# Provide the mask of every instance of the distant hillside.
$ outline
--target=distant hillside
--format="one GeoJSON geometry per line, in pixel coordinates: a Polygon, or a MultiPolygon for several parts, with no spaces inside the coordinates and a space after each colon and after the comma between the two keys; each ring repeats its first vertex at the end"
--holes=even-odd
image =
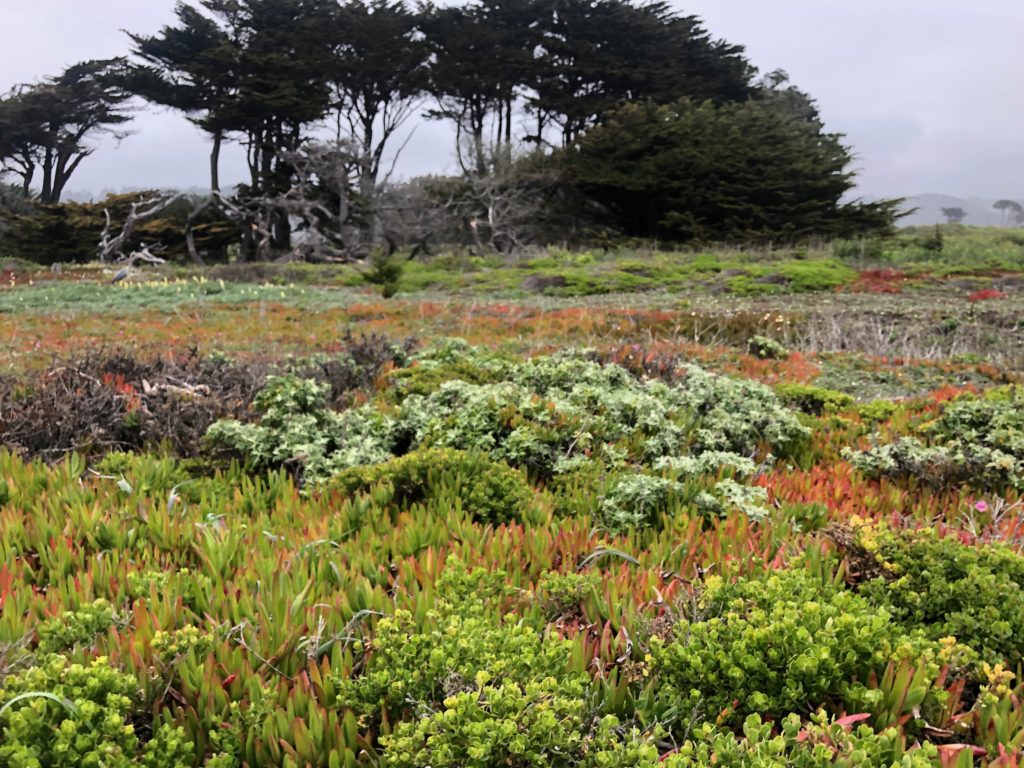
{"type": "MultiPolygon", "coordinates": [[[[936,194],[923,194],[907,198],[906,208],[917,208],[917,211],[899,221],[899,226],[912,226],[929,225],[947,222],[940,209],[944,208],[961,207],[968,213],[963,224],[978,226],[998,226],[1001,222],[1001,213],[992,207],[996,199],[968,198],[960,198],[948,195],[936,194]]],[[[1024,203],[1024,199],[1018,201],[1024,203]]]]}

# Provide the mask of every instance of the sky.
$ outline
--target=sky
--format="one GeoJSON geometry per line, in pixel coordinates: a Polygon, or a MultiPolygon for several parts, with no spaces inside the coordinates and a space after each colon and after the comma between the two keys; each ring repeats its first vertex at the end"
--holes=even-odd
{"type": "MultiPolygon", "coordinates": [[[[713,35],[746,46],[748,58],[763,72],[783,68],[795,84],[816,98],[828,129],[843,134],[857,154],[858,192],[867,197],[909,196],[929,192],[981,198],[1024,198],[1024,55],[1020,52],[1024,26],[1024,1],[1011,0],[670,0],[679,11],[700,16],[713,35]]],[[[53,73],[76,61],[125,54],[129,45],[123,29],[150,34],[172,19],[174,0],[0,0],[0,28],[6,32],[0,51],[0,90],[53,73]]],[[[147,109],[138,112],[131,135],[119,142],[105,137],[71,180],[69,189],[98,193],[107,189],[202,186],[208,180],[208,144],[203,134],[177,114],[147,109]]],[[[412,134],[396,168],[400,176],[455,170],[451,133],[440,123],[417,120],[407,125],[412,134]]],[[[228,148],[222,160],[224,182],[242,180],[245,171],[242,151],[228,148]]]]}

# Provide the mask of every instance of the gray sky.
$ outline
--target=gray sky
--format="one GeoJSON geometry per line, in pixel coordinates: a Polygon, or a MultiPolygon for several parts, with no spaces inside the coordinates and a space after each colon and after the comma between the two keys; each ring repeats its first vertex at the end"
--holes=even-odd
{"type": "MultiPolygon", "coordinates": [[[[703,17],[712,34],[746,46],[749,59],[762,70],[787,69],[794,83],[817,98],[828,129],[845,134],[857,153],[862,194],[900,197],[929,191],[965,196],[1024,198],[1024,78],[1024,2],[1016,0],[674,0],[677,8],[703,17]]],[[[173,0],[0,0],[0,27],[5,33],[0,52],[0,89],[55,72],[74,61],[120,55],[128,49],[122,29],[152,33],[172,18],[173,0]]],[[[85,161],[69,185],[70,189],[98,191],[133,186],[187,187],[207,182],[207,145],[202,134],[174,113],[140,112],[130,136],[119,144],[105,138],[95,155],[85,161]]],[[[441,124],[418,122],[398,168],[403,176],[452,168],[451,136],[441,124]]],[[[240,151],[227,151],[222,172],[225,181],[241,180],[244,167],[240,151]]]]}

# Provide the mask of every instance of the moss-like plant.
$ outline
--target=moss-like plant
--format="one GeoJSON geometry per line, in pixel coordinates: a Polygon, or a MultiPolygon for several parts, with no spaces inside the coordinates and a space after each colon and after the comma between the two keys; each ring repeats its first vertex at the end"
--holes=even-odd
{"type": "Polygon", "coordinates": [[[111,768],[189,768],[194,764],[193,745],[179,727],[159,726],[150,741],[143,744],[132,723],[132,717],[137,705],[138,683],[134,678],[115,669],[102,657],[87,665],[68,663],[63,656],[49,655],[36,665],[4,681],[0,687],[0,766],[14,768],[37,766],[59,768],[89,768],[102,765],[111,768]]]}

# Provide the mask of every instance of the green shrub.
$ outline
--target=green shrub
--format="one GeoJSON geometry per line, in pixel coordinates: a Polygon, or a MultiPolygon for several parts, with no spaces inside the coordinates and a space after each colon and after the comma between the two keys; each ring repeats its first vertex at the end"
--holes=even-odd
{"type": "Polygon", "coordinates": [[[556,679],[552,677],[523,685],[512,683],[489,685],[483,672],[472,690],[455,694],[444,701],[443,709],[413,721],[400,723],[391,735],[381,739],[385,746],[384,765],[390,768],[490,768],[495,765],[526,768],[656,768],[659,764],[658,750],[654,743],[642,740],[634,733],[625,744],[619,733],[619,721],[613,716],[597,719],[589,709],[584,681],[579,677],[556,679]]]}
{"type": "Polygon", "coordinates": [[[883,260],[885,256],[885,242],[878,238],[862,238],[855,240],[838,240],[832,244],[832,253],[835,258],[842,260],[854,260],[870,262],[878,262],[883,260]]]}
{"type": "Polygon", "coordinates": [[[673,499],[679,497],[683,490],[682,484],[668,478],[639,474],[625,477],[618,481],[603,498],[599,510],[598,520],[602,526],[612,534],[619,534],[631,529],[641,529],[653,525],[656,519],[668,510],[673,499]]]}
{"type": "Polygon", "coordinates": [[[349,494],[368,491],[371,487],[384,483],[395,491],[391,501],[403,509],[429,499],[459,502],[462,508],[480,522],[499,523],[524,520],[536,505],[533,490],[521,473],[504,463],[479,454],[441,448],[420,450],[382,463],[343,470],[330,481],[330,487],[339,488],[349,494]]]}
{"type": "Polygon", "coordinates": [[[784,345],[774,339],[765,336],[755,335],[749,340],[747,345],[748,353],[761,359],[780,360],[788,359],[790,352],[784,345]]]}
{"type": "Polygon", "coordinates": [[[305,480],[312,482],[325,480],[344,468],[383,461],[390,457],[394,439],[392,419],[368,405],[339,412],[328,410],[325,400],[329,385],[289,375],[269,377],[265,387],[254,400],[254,409],[262,415],[260,424],[246,424],[233,420],[221,420],[210,426],[206,438],[212,446],[232,452],[245,458],[258,468],[283,466],[300,469],[305,480]]]}
{"type": "Polygon", "coordinates": [[[715,476],[723,473],[738,477],[753,476],[757,469],[755,462],[750,458],[726,451],[706,451],[694,456],[668,456],[660,458],[654,462],[654,469],[666,472],[677,478],[697,478],[710,475],[715,476]]]}
{"type": "Polygon", "coordinates": [[[714,484],[710,490],[701,492],[695,498],[697,508],[706,516],[724,518],[736,512],[744,515],[753,522],[760,522],[770,515],[768,507],[768,492],[764,487],[743,485],[730,478],[726,478],[714,484]]]}
{"type": "Polygon", "coordinates": [[[828,587],[807,572],[792,570],[730,584],[712,580],[703,599],[706,618],[694,617],[676,627],[674,637],[665,642],[656,636],[651,643],[652,671],[665,699],[685,720],[720,717],[723,722],[737,723],[750,712],[780,717],[791,712],[807,713],[843,696],[856,676],[864,680],[871,671],[885,668],[901,639],[891,625],[889,613],[851,592],[828,587]]]}
{"type": "Polygon", "coordinates": [[[685,367],[686,376],[682,385],[682,402],[696,417],[694,441],[700,452],[715,450],[747,455],[753,454],[761,444],[767,444],[783,455],[799,446],[811,432],[799,422],[794,413],[783,406],[771,389],[756,382],[717,376],[692,365],[685,367]]]}
{"type": "Polygon", "coordinates": [[[209,576],[187,568],[175,570],[128,572],[127,577],[127,594],[132,600],[147,599],[155,593],[158,599],[160,594],[169,593],[181,598],[184,605],[201,614],[200,606],[205,605],[212,591],[212,581],[209,576]]]}
{"type": "Polygon", "coordinates": [[[465,616],[444,605],[441,610],[427,617],[433,626],[417,630],[410,613],[402,610],[378,623],[377,632],[370,644],[367,668],[363,674],[353,678],[340,677],[337,683],[337,700],[340,706],[350,708],[362,717],[372,717],[384,712],[395,714],[425,706],[435,708],[451,695],[479,687],[478,676],[483,675],[497,686],[505,683],[525,685],[551,677],[572,678],[566,675],[571,649],[570,641],[545,637],[530,627],[515,623],[504,624],[488,615],[465,616]]]}
{"type": "Polygon", "coordinates": [[[75,611],[66,611],[60,615],[44,622],[37,629],[39,651],[45,654],[61,652],[72,649],[79,645],[91,645],[97,634],[104,633],[113,625],[114,619],[113,609],[108,601],[100,599],[75,611]]]}
{"type": "MultiPolygon", "coordinates": [[[[694,366],[685,367],[685,378],[673,386],[660,381],[639,381],[618,365],[601,365],[578,356],[560,355],[510,364],[481,353],[470,353],[469,359],[492,360],[483,366],[504,372],[502,382],[478,384],[456,379],[443,382],[427,394],[409,394],[392,412],[368,405],[339,413],[329,412],[324,403],[324,386],[291,377],[272,377],[254,405],[264,416],[258,425],[221,420],[208,430],[209,442],[245,457],[258,466],[293,466],[309,481],[321,481],[348,467],[385,461],[396,448],[440,447],[484,453],[546,478],[592,460],[615,468],[631,463],[650,466],[662,458],[728,452],[749,456],[770,447],[785,455],[794,450],[810,433],[767,387],[754,382],[714,375],[694,366]]],[[[422,357],[419,364],[438,370],[458,359],[462,346],[422,357]]]]}
{"type": "Polygon", "coordinates": [[[380,249],[376,249],[371,255],[369,261],[369,267],[363,274],[366,283],[380,287],[382,298],[390,298],[398,292],[399,286],[406,264],[398,258],[380,249]]]}
{"type": "Polygon", "coordinates": [[[706,724],[695,729],[694,736],[661,764],[669,768],[855,768],[866,766],[887,766],[891,768],[930,768],[937,764],[938,749],[931,743],[908,749],[903,736],[896,727],[877,733],[868,725],[860,725],[853,728],[832,721],[823,713],[817,713],[810,723],[803,722],[799,716],[792,714],[783,718],[779,724],[765,722],[757,715],[749,715],[743,722],[741,738],[706,724]]]}
{"type": "Polygon", "coordinates": [[[89,666],[70,664],[62,656],[50,655],[41,660],[39,664],[3,681],[0,691],[0,765],[4,768],[36,767],[69,768],[104,766],[111,768],[184,768],[194,765],[193,746],[181,730],[165,725],[158,728],[150,741],[142,745],[131,718],[137,706],[138,683],[134,678],[113,668],[102,658],[95,659],[89,666]]]}
{"type": "Polygon", "coordinates": [[[859,405],[856,409],[859,416],[866,421],[880,422],[885,421],[892,417],[897,411],[899,407],[896,403],[888,400],[875,400],[859,405]]]}
{"type": "Polygon", "coordinates": [[[545,616],[551,620],[566,613],[582,603],[600,585],[600,577],[593,573],[561,573],[550,571],[543,574],[538,582],[534,600],[540,605],[545,616]]]}
{"type": "Polygon", "coordinates": [[[1002,662],[1012,667],[1024,661],[1024,652],[1020,640],[1024,635],[1024,557],[1002,543],[987,543],[983,546],[966,545],[953,537],[943,537],[931,529],[898,532],[879,527],[865,527],[859,533],[859,544],[874,557],[879,565],[891,573],[891,578],[878,577],[858,586],[860,595],[891,612],[895,618],[910,628],[920,627],[933,639],[951,636],[978,652],[982,659],[994,664],[1002,662]]]}
{"type": "Polygon", "coordinates": [[[428,395],[436,391],[444,383],[450,381],[463,381],[475,384],[493,383],[502,380],[502,373],[478,365],[471,360],[462,360],[437,366],[428,366],[421,363],[393,371],[388,378],[391,389],[390,393],[391,399],[399,401],[410,395],[428,395]]]}
{"type": "Polygon", "coordinates": [[[997,449],[981,444],[956,441],[950,444],[930,446],[913,437],[902,437],[897,442],[877,445],[863,451],[844,448],[841,455],[867,477],[899,479],[914,478],[935,489],[944,489],[967,485],[982,489],[1000,490],[1009,487],[1024,488],[1024,462],[997,449]]]}
{"type": "Polygon", "coordinates": [[[1018,387],[1000,389],[985,398],[966,396],[947,403],[937,419],[919,428],[916,436],[904,437],[894,443],[878,445],[864,451],[844,450],[843,455],[869,477],[917,478],[938,489],[967,484],[979,489],[1000,491],[1009,488],[1024,489],[1024,401],[1018,387]]]}
{"type": "Polygon", "coordinates": [[[854,398],[845,393],[812,385],[795,383],[783,383],[775,386],[775,392],[786,405],[811,415],[820,415],[826,412],[834,412],[850,407],[854,402],[854,398]]]}
{"type": "Polygon", "coordinates": [[[400,401],[409,395],[428,395],[435,391],[444,383],[450,381],[462,381],[473,384],[495,383],[504,380],[513,362],[482,347],[473,347],[460,338],[442,340],[428,346],[417,355],[412,365],[392,371],[389,377],[391,399],[400,401]]]}
{"type": "Polygon", "coordinates": [[[831,290],[853,282],[857,277],[857,273],[849,267],[839,261],[829,259],[825,260],[793,261],[782,264],[778,270],[789,282],[789,289],[794,292],[807,292],[831,290]]]}

